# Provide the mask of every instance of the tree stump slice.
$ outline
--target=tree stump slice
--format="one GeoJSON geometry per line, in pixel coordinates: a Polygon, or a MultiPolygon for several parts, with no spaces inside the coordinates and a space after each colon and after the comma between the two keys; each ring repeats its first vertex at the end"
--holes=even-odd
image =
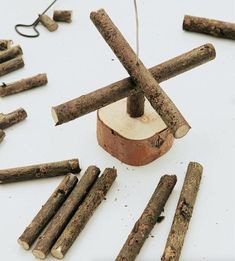
{"type": "Polygon", "coordinates": [[[127,99],[123,99],[108,106],[102,108],[97,111],[97,139],[100,146],[110,154],[124,163],[135,166],[140,166],[145,165],[155,160],[169,151],[173,143],[174,137],[161,118],[152,107],[148,101],[145,102],[145,112],[143,116],[136,118],[131,118],[126,111],[126,107],[127,99]]]}

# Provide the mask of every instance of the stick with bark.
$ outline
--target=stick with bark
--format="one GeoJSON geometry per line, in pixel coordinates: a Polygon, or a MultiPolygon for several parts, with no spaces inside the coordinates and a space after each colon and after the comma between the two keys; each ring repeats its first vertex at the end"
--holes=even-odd
{"type": "Polygon", "coordinates": [[[9,49],[12,44],[12,40],[8,40],[2,39],[0,41],[0,52],[4,51],[8,49],[9,49]]]}
{"type": "Polygon", "coordinates": [[[18,56],[23,54],[21,47],[18,45],[13,47],[12,47],[6,50],[1,52],[0,55],[0,63],[3,63],[17,57],[18,56]]]}
{"type": "Polygon", "coordinates": [[[97,181],[85,199],[72,218],[59,238],[56,242],[51,251],[51,254],[55,257],[61,259],[63,258],[73,243],[85,226],[96,209],[100,204],[104,198],[117,176],[116,169],[107,168],[102,175],[97,181]]]}
{"type": "Polygon", "coordinates": [[[24,67],[24,62],[21,56],[15,58],[0,64],[0,77],[7,74],[19,69],[23,67],[24,67]]]}
{"type": "Polygon", "coordinates": [[[5,132],[4,131],[0,129],[0,144],[2,142],[5,137],[5,132]]]}
{"type": "Polygon", "coordinates": [[[58,22],[62,22],[71,23],[72,19],[72,11],[70,10],[54,10],[53,16],[53,20],[58,22]]]}
{"type": "Polygon", "coordinates": [[[50,32],[52,32],[56,30],[57,30],[58,26],[58,24],[48,16],[45,14],[41,15],[39,17],[41,24],[45,26],[50,32]]]}
{"type": "Polygon", "coordinates": [[[30,224],[25,230],[21,236],[19,237],[18,242],[23,248],[27,250],[30,248],[42,231],[44,229],[51,219],[56,213],[76,184],[78,180],[76,176],[73,174],[68,174],[62,181],[47,201],[42,207],[41,209],[35,217],[30,224]]]}
{"type": "MultiPolygon", "coordinates": [[[[70,121],[94,111],[133,94],[140,92],[140,88],[134,84],[130,77],[129,77],[92,92],[69,101],[54,107],[52,107],[52,113],[56,126],[70,121]]],[[[158,82],[162,82],[196,67],[205,63],[215,58],[216,54],[214,47],[210,44],[206,44],[201,46],[158,65],[153,67],[149,69],[153,76],[158,82]]]]}
{"type": "Polygon", "coordinates": [[[1,85],[0,86],[0,96],[2,97],[10,95],[21,92],[27,90],[37,87],[39,87],[47,84],[48,80],[47,79],[47,75],[45,74],[38,74],[38,75],[18,81],[11,83],[8,84],[4,83],[1,85]]]}
{"type": "Polygon", "coordinates": [[[163,255],[161,259],[163,261],[175,261],[179,260],[185,237],[193,211],[194,206],[196,198],[199,188],[202,174],[203,170],[202,166],[198,163],[194,162],[190,162],[187,171],[182,189],[171,228],[167,241],[163,255]]]}
{"type": "Polygon", "coordinates": [[[161,88],[158,83],[140,60],[136,64],[136,55],[130,46],[121,33],[103,9],[101,9],[96,12],[91,12],[90,17],[93,22],[107,43],[116,55],[124,67],[130,75],[135,83],[140,87],[143,92],[145,96],[149,101],[152,106],[158,113],[162,118],[165,123],[169,128],[173,134],[175,138],[181,138],[186,135],[190,128],[189,124],[188,124],[174,104],[167,95],[161,88]]]}
{"type": "Polygon", "coordinates": [[[34,248],[33,251],[34,256],[41,259],[45,259],[49,252],[52,247],[62,232],[65,227],[68,223],[79,206],[82,202],[93,185],[98,177],[100,172],[99,168],[94,166],[90,166],[82,177],[79,183],[75,187],[62,206],[52,220],[50,224],[42,236],[39,237],[39,239],[34,248]]]}
{"type": "Polygon", "coordinates": [[[186,15],[184,17],[183,24],[183,28],[184,30],[194,32],[206,34],[221,38],[225,38],[235,40],[235,23],[231,23],[217,20],[186,15]]]}
{"type": "Polygon", "coordinates": [[[176,183],[177,179],[176,175],[165,175],[161,177],[161,178],[155,190],[144,211],[141,216],[137,221],[134,226],[125,243],[120,252],[115,260],[118,261],[131,261],[135,260],[141,249],[144,243],[154,226],[157,222],[160,215],[163,210],[166,203],[176,183]]]}
{"type": "Polygon", "coordinates": [[[5,113],[0,113],[0,129],[5,129],[24,120],[27,116],[27,115],[26,111],[22,108],[20,108],[10,113],[4,114],[5,113]]]}
{"type": "Polygon", "coordinates": [[[69,173],[76,173],[76,174],[80,172],[79,162],[78,159],[71,159],[69,160],[61,161],[57,162],[47,163],[40,164],[23,167],[12,168],[8,169],[0,170],[0,184],[2,184],[23,181],[37,179],[53,177],[65,175],[69,173]]]}

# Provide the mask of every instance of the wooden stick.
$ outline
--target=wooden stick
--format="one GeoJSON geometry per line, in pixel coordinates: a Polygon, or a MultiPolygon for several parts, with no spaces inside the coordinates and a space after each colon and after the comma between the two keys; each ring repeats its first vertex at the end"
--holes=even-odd
{"type": "MultiPolygon", "coordinates": [[[[56,126],[70,121],[106,106],[112,103],[131,95],[139,92],[140,88],[134,84],[130,77],[114,83],[95,91],[89,93],[54,107],[52,107],[52,113],[56,126]]],[[[149,69],[153,76],[158,82],[162,82],[196,67],[205,63],[215,58],[216,54],[214,47],[210,44],[206,44],[201,46],[165,62],[149,69]]]]}
{"type": "Polygon", "coordinates": [[[6,114],[0,113],[0,129],[5,129],[24,120],[27,116],[27,112],[22,108],[20,108],[10,113],[6,114]]]}
{"type": "Polygon", "coordinates": [[[155,190],[144,211],[141,216],[135,224],[125,243],[120,252],[115,260],[118,261],[133,261],[139,253],[144,243],[157,221],[160,215],[163,210],[166,203],[176,183],[177,179],[176,175],[165,175],[161,177],[161,178],[155,190]]]}
{"type": "Polygon", "coordinates": [[[197,194],[199,189],[203,168],[199,163],[194,162],[190,162],[187,171],[182,189],[171,228],[167,241],[163,255],[161,259],[163,261],[175,261],[179,260],[185,237],[193,211],[194,206],[197,194]]]}
{"type": "Polygon", "coordinates": [[[0,144],[2,142],[5,137],[5,132],[4,131],[0,129],[0,144]]]}
{"type": "Polygon", "coordinates": [[[75,187],[71,193],[57,213],[52,220],[50,224],[42,236],[40,236],[38,241],[35,246],[33,250],[33,255],[38,258],[45,259],[49,252],[52,247],[62,232],[63,230],[70,220],[75,212],[81,204],[87,194],[97,179],[99,175],[100,171],[96,166],[90,166],[82,177],[80,181],[75,187]]]}
{"type": "Polygon", "coordinates": [[[45,74],[38,74],[38,75],[18,81],[11,83],[7,84],[3,83],[4,84],[0,85],[0,96],[2,97],[10,95],[21,92],[27,90],[37,87],[39,87],[47,84],[48,80],[47,79],[47,75],[45,74]]]}
{"type": "Polygon", "coordinates": [[[15,58],[0,64],[0,77],[7,74],[19,69],[23,67],[24,67],[24,62],[21,56],[15,58]]]}
{"type": "Polygon", "coordinates": [[[18,45],[13,47],[12,47],[4,51],[0,52],[0,63],[3,63],[17,57],[18,56],[23,54],[21,47],[18,45]]]}
{"type": "Polygon", "coordinates": [[[97,181],[85,199],[72,218],[59,238],[51,250],[51,254],[58,259],[62,259],[65,255],[87,223],[97,207],[98,207],[104,198],[117,176],[116,169],[106,168],[102,175],[97,181]]]}
{"type": "Polygon", "coordinates": [[[8,40],[2,39],[0,41],[0,52],[4,51],[8,49],[9,49],[12,44],[12,40],[8,40]]]}
{"type": "Polygon", "coordinates": [[[114,52],[124,67],[128,72],[132,78],[132,79],[143,91],[145,96],[149,101],[154,109],[155,109],[172,132],[175,138],[181,138],[186,135],[190,128],[189,124],[188,124],[174,104],[167,95],[161,88],[157,82],[151,74],[140,60],[140,58],[136,64],[136,55],[130,46],[121,33],[106,13],[104,9],[100,9],[99,11],[95,12],[91,12],[90,17],[93,22],[107,43],[111,48],[114,52]]]}
{"type": "Polygon", "coordinates": [[[45,14],[41,15],[39,15],[39,17],[41,24],[45,26],[50,32],[52,32],[58,29],[58,24],[48,16],[45,14]]]}
{"type": "MultiPolygon", "coordinates": [[[[127,101],[127,113],[128,113],[130,117],[135,118],[143,116],[145,111],[145,97],[143,92],[139,92],[139,93],[128,96],[127,101]]],[[[138,64],[139,56],[139,18],[138,11],[137,0],[134,0],[135,19],[136,21],[136,54],[137,62],[138,64]]]]}
{"type": "Polygon", "coordinates": [[[41,164],[22,167],[12,168],[8,169],[0,170],[0,184],[15,182],[30,180],[37,179],[53,177],[64,175],[68,173],[79,173],[80,171],[79,163],[78,159],[69,159],[71,160],[59,161],[60,162],[45,163],[41,164]]]}
{"type": "Polygon", "coordinates": [[[213,36],[217,37],[230,39],[235,40],[235,23],[231,23],[212,19],[198,17],[186,15],[184,16],[183,25],[183,29],[188,31],[195,32],[212,35],[213,36]]]}
{"type": "Polygon", "coordinates": [[[141,117],[144,113],[145,97],[143,93],[144,92],[138,92],[138,93],[128,96],[127,101],[127,113],[128,113],[130,117],[134,118],[141,117]]]}
{"type": "Polygon", "coordinates": [[[72,11],[70,10],[54,10],[53,16],[53,20],[58,22],[62,22],[71,23],[72,19],[72,11]]]}
{"type": "Polygon", "coordinates": [[[63,203],[76,184],[78,180],[76,176],[73,174],[68,174],[62,181],[47,201],[42,207],[30,224],[25,230],[21,236],[19,237],[18,242],[24,249],[28,250],[32,245],[35,241],[39,235],[49,222],[63,203]]]}

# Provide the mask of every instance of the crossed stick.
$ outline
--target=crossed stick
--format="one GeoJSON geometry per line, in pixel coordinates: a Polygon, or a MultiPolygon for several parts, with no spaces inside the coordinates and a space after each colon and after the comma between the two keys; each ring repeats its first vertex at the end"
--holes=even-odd
{"type": "Polygon", "coordinates": [[[128,96],[138,93],[142,91],[153,107],[157,111],[176,138],[182,138],[187,132],[191,128],[174,104],[167,95],[161,88],[158,83],[168,79],[193,68],[215,58],[215,48],[210,44],[206,44],[191,51],[152,68],[148,71],[141,62],[135,63],[136,55],[119,31],[115,26],[103,9],[96,12],[92,12],[91,15],[92,20],[107,42],[120,60],[131,76],[131,78],[127,78],[112,84],[108,86],[93,92],[52,108],[52,111],[56,125],[59,125],[79,117],[128,96]]]}

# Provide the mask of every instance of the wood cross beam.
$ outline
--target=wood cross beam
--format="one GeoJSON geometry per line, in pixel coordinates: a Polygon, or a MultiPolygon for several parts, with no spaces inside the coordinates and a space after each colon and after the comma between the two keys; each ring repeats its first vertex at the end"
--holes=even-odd
{"type": "Polygon", "coordinates": [[[142,166],[158,158],[167,152],[171,147],[175,138],[181,138],[186,135],[190,128],[189,125],[175,105],[159,85],[159,83],[202,64],[215,58],[216,52],[212,44],[206,44],[154,67],[148,70],[136,55],[121,33],[103,9],[91,13],[90,17],[93,22],[107,43],[109,45],[131,77],[124,79],[105,87],[67,102],[52,108],[52,113],[56,126],[72,120],[93,111],[97,110],[97,139],[100,146],[110,154],[126,164],[137,166],[142,166]],[[150,103],[144,103],[145,96],[150,103]],[[128,97],[125,101],[121,99],[128,97]]]}
{"type": "MultiPolygon", "coordinates": [[[[52,114],[56,125],[60,125],[73,120],[80,117],[97,110],[119,100],[137,93],[140,91],[140,88],[134,84],[130,77],[123,79],[104,87],[61,104],[56,106],[52,107],[52,114]]],[[[173,58],[149,69],[155,79],[160,83],[165,81],[185,72],[195,68],[214,59],[216,55],[215,49],[212,44],[205,44],[173,58]]]]}

